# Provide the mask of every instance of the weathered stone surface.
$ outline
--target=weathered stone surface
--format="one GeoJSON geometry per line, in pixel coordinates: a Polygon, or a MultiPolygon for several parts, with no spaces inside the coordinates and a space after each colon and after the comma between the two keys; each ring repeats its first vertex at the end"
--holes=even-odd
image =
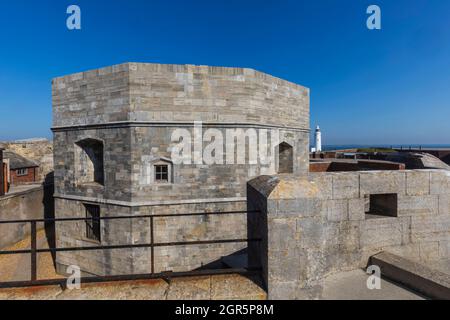
{"type": "Polygon", "coordinates": [[[442,240],[444,241],[439,241],[439,258],[442,259],[449,259],[450,255],[450,240],[442,240]]]}
{"type": "Polygon", "coordinates": [[[406,189],[407,187],[406,194],[410,196],[426,195],[430,193],[430,171],[421,171],[418,170],[414,171],[408,171],[406,174],[406,189]]]}
{"type": "Polygon", "coordinates": [[[413,242],[430,241],[439,241],[448,240],[450,235],[450,215],[435,215],[431,216],[413,216],[411,226],[411,236],[413,242]]]}
{"type": "MultiPolygon", "coordinates": [[[[268,230],[267,238],[263,238],[263,245],[250,247],[250,256],[263,265],[264,280],[267,285],[269,299],[295,299],[306,298],[310,299],[319,297],[324,278],[330,274],[366,267],[370,256],[385,250],[413,258],[428,264],[438,260],[449,259],[450,219],[448,198],[449,194],[430,194],[426,191],[430,186],[427,176],[435,175],[434,179],[442,181],[447,173],[425,170],[416,175],[414,171],[410,176],[408,194],[406,195],[407,176],[412,172],[368,172],[348,173],[349,178],[344,178],[347,173],[333,174],[321,174],[320,179],[321,183],[312,183],[319,176],[315,174],[293,177],[277,176],[277,185],[271,193],[263,194],[254,189],[248,195],[253,208],[261,210],[261,214],[257,216],[250,226],[251,233],[268,230]],[[392,198],[395,209],[389,217],[376,214],[367,214],[366,202],[370,203],[371,199],[365,195],[375,194],[382,195],[388,193],[396,194],[392,198]],[[355,188],[349,187],[338,195],[339,199],[330,200],[327,175],[332,178],[332,191],[353,181],[361,184],[355,188]],[[361,189],[361,194],[356,196],[355,189],[361,189]],[[326,192],[324,196],[319,193],[322,188],[326,192]],[[425,177],[423,186],[420,183],[421,177],[425,177]],[[361,175],[361,180],[355,179],[355,175],[361,175]]],[[[263,184],[257,187],[267,190],[263,184]]]]}
{"type": "Polygon", "coordinates": [[[435,241],[433,242],[423,242],[419,243],[419,260],[424,262],[431,261],[435,261],[439,259],[439,242],[435,241]]]}
{"type": "Polygon", "coordinates": [[[401,216],[421,215],[426,214],[438,214],[439,209],[438,196],[434,195],[423,195],[421,196],[400,196],[398,199],[398,215],[401,216]]]}
{"type": "Polygon", "coordinates": [[[317,199],[298,199],[276,200],[272,202],[277,206],[273,212],[278,216],[283,216],[287,217],[292,216],[306,217],[320,215],[327,216],[328,212],[328,207],[327,203],[317,199]]]}
{"type": "Polygon", "coordinates": [[[270,245],[274,246],[280,250],[284,250],[295,247],[297,241],[298,235],[297,227],[295,218],[276,218],[274,219],[270,219],[269,229],[268,231],[270,235],[269,240],[270,245]]]}
{"type": "Polygon", "coordinates": [[[333,181],[333,192],[332,199],[346,199],[359,198],[360,193],[359,186],[359,173],[333,173],[332,177],[333,181]]]}
{"type": "MultiPolygon", "coordinates": [[[[0,221],[14,220],[43,219],[46,211],[52,207],[51,188],[45,188],[41,186],[34,185],[34,186],[23,187],[23,191],[10,194],[0,198],[0,221]]],[[[30,223],[20,223],[18,224],[0,224],[0,249],[15,243],[25,238],[30,232],[30,223]]],[[[39,229],[44,225],[38,224],[39,229]]]]}
{"type": "Polygon", "coordinates": [[[357,221],[366,219],[365,218],[365,200],[363,199],[350,199],[348,200],[349,212],[349,219],[351,220],[355,220],[357,221]]]}
{"type": "Polygon", "coordinates": [[[450,192],[450,171],[442,170],[434,170],[430,171],[430,193],[433,194],[449,194],[450,192]]]}
{"type": "Polygon", "coordinates": [[[332,177],[320,173],[315,174],[294,176],[279,176],[279,182],[268,197],[273,200],[302,199],[332,199],[332,177]]]}
{"type": "Polygon", "coordinates": [[[328,221],[333,222],[337,222],[347,220],[349,219],[349,205],[348,200],[330,200],[326,202],[327,213],[327,217],[328,221]]]}
{"type": "Polygon", "coordinates": [[[402,245],[402,236],[403,232],[402,227],[398,219],[389,217],[387,218],[382,218],[366,220],[364,225],[361,231],[361,246],[369,248],[377,248],[381,249],[385,247],[397,245],[402,245]]]}
{"type": "Polygon", "coordinates": [[[396,193],[401,195],[405,194],[406,190],[406,185],[405,172],[395,171],[372,171],[368,172],[360,172],[360,191],[361,195],[368,194],[377,194],[396,193]]]}
{"type": "Polygon", "coordinates": [[[439,209],[439,214],[443,215],[450,214],[450,194],[442,194],[440,195],[439,196],[439,201],[438,205],[439,209]]]}
{"type": "Polygon", "coordinates": [[[298,245],[303,248],[315,248],[321,246],[325,240],[325,231],[323,227],[323,220],[319,218],[315,217],[310,217],[308,218],[303,218],[297,219],[297,225],[296,229],[299,234],[299,238],[298,245]]]}

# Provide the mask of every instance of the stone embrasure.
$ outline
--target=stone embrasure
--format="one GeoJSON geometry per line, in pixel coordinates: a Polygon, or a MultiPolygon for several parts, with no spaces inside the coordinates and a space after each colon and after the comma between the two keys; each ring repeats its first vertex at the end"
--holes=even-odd
{"type": "Polygon", "coordinates": [[[323,279],[330,274],[366,267],[370,256],[383,251],[387,251],[426,264],[432,264],[436,261],[449,261],[450,255],[450,203],[449,172],[445,170],[421,170],[398,172],[386,171],[335,173],[313,173],[295,176],[280,175],[271,177],[258,177],[248,182],[248,207],[254,210],[260,210],[262,214],[252,214],[249,223],[249,235],[263,238],[262,244],[251,244],[249,250],[249,260],[251,265],[263,265],[265,282],[268,289],[269,299],[298,299],[313,291],[320,294],[323,279]],[[385,217],[382,212],[370,214],[371,195],[386,196],[397,201],[397,206],[384,208],[390,212],[385,217]]]}

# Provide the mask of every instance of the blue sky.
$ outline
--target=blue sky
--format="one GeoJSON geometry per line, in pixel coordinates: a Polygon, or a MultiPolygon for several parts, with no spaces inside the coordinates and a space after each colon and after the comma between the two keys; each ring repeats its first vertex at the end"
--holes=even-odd
{"type": "Polygon", "coordinates": [[[324,144],[450,144],[450,0],[397,0],[393,1],[333,0],[284,1],[206,0],[163,1],[45,0],[17,0],[0,2],[0,140],[19,139],[33,137],[51,137],[51,79],[57,76],[128,61],[251,67],[311,88],[311,126],[322,125],[324,144]],[[82,12],[82,31],[69,31],[66,27],[66,8],[72,4],[80,5],[82,12]],[[371,4],[380,5],[382,12],[382,31],[366,29],[366,8],[371,4]]]}

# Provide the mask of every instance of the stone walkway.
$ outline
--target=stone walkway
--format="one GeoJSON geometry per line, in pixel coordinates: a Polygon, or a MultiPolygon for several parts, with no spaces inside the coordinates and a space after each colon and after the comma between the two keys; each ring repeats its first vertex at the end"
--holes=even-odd
{"type": "MultiPolygon", "coordinates": [[[[162,280],[163,279],[84,284],[80,290],[64,290],[59,286],[52,286],[8,289],[0,289],[0,300],[107,300],[163,300],[194,299],[198,300],[221,299],[235,299],[258,300],[266,298],[266,293],[260,286],[261,280],[258,276],[251,279],[240,275],[219,275],[211,276],[176,278],[169,282],[162,280]]],[[[0,281],[22,281],[30,279],[30,254],[22,255],[0,255],[0,281]]],[[[38,254],[38,279],[50,279],[61,278],[55,270],[51,253],[38,254]]],[[[10,247],[2,250],[24,250],[30,248],[30,237],[10,247]]],[[[37,235],[38,248],[48,248],[45,230],[40,230],[37,235]]]]}
{"type": "Polygon", "coordinates": [[[357,270],[339,273],[328,277],[325,280],[322,294],[320,299],[331,300],[423,300],[423,297],[416,293],[384,279],[381,279],[381,288],[377,289],[369,290],[366,285],[368,277],[364,270],[357,270]]]}
{"type": "Polygon", "coordinates": [[[80,290],[63,290],[58,286],[52,286],[28,288],[0,289],[0,299],[3,300],[262,300],[266,299],[266,293],[255,282],[260,281],[257,279],[249,279],[240,275],[220,275],[216,276],[191,277],[174,279],[169,283],[160,279],[89,284],[83,285],[80,290]]]}

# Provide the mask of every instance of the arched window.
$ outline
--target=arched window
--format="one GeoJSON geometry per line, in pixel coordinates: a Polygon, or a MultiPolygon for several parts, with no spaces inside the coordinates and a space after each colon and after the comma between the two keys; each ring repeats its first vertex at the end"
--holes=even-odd
{"type": "Polygon", "coordinates": [[[103,142],[99,140],[89,138],[80,141],[76,143],[75,162],[76,179],[78,184],[91,183],[104,184],[104,170],[103,155],[104,151],[103,142]]]}
{"type": "Polygon", "coordinates": [[[285,142],[280,143],[277,148],[278,152],[278,173],[293,173],[293,147],[289,144],[285,142]]]}

